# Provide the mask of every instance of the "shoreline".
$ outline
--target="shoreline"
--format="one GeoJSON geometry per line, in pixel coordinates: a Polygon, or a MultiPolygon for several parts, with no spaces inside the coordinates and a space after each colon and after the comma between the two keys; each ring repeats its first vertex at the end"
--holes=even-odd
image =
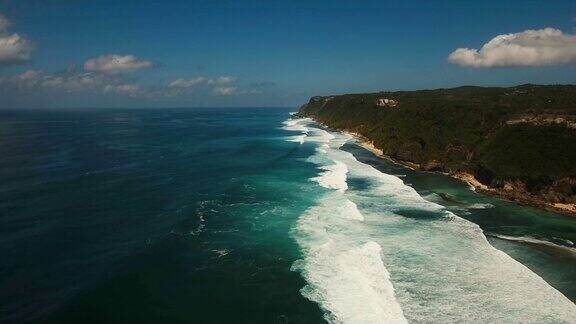
{"type": "MultiPolygon", "coordinates": [[[[360,134],[351,131],[335,129],[349,135],[356,139],[361,147],[373,153],[377,156],[408,168],[414,171],[425,172],[440,173],[461,181],[467,184],[472,189],[477,192],[520,204],[563,214],[569,216],[576,217],[576,204],[552,203],[539,198],[530,197],[520,192],[506,190],[497,188],[493,188],[481,183],[472,174],[462,171],[449,173],[436,171],[423,170],[419,164],[411,162],[398,160],[384,154],[382,150],[377,148],[370,139],[360,134]]],[[[319,123],[325,128],[334,129],[322,123],[319,123]]]]}

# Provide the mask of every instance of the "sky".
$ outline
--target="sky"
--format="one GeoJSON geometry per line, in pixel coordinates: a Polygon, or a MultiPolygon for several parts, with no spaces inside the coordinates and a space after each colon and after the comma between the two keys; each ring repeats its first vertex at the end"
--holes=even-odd
{"type": "Polygon", "coordinates": [[[46,0],[0,0],[0,108],[201,107],[297,107],[315,95],[454,87],[463,85],[510,86],[527,83],[546,84],[576,84],[576,1],[502,1],[314,1],[250,1],[46,0]]]}

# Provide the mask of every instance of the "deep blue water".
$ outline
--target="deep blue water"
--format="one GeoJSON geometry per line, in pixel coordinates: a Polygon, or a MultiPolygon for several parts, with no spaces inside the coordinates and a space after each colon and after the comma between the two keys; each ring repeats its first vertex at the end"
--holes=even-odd
{"type": "MultiPolygon", "coordinates": [[[[576,241],[574,219],[477,195],[459,182],[440,175],[414,172],[377,158],[345,138],[326,139],[326,132],[306,122],[304,131],[284,125],[289,109],[238,109],[160,109],[152,110],[0,111],[0,322],[46,321],[51,322],[181,322],[310,323],[358,320],[346,312],[392,316],[388,311],[399,305],[407,321],[440,319],[439,314],[428,314],[435,301],[448,302],[453,298],[473,302],[476,295],[440,290],[445,273],[424,274],[409,271],[422,268],[427,254],[437,256],[439,270],[459,261],[449,258],[453,243],[475,233],[469,222],[462,226],[473,232],[460,232],[445,214],[446,210],[480,225],[494,245],[528,267],[574,301],[575,260],[567,240],[576,241]],[[381,307],[376,297],[393,285],[397,301],[381,307]],[[390,272],[390,279],[364,287],[353,284],[380,277],[382,268],[390,272]],[[335,160],[344,165],[347,187],[341,190],[340,171],[330,169],[335,160]],[[507,236],[556,242],[555,246],[503,239],[507,236]],[[369,165],[386,174],[399,175],[406,185],[397,183],[394,177],[379,179],[369,165]],[[373,275],[364,278],[363,268],[350,270],[344,266],[364,262],[373,275]],[[416,240],[444,233],[446,237],[431,244],[416,240]],[[438,290],[437,294],[414,293],[415,287],[438,290]],[[446,207],[443,212],[425,202],[420,196],[446,207]],[[424,282],[425,275],[437,281],[433,287],[424,282]],[[381,188],[372,190],[376,181],[382,181],[381,188]],[[350,204],[347,199],[356,204],[348,218],[350,204]],[[350,159],[346,152],[352,152],[358,161],[350,159]],[[343,222],[329,223],[344,215],[343,222]],[[351,221],[356,212],[364,216],[351,221]],[[347,144],[333,146],[338,139],[347,144]]],[[[457,243],[458,253],[477,257],[479,263],[490,263],[495,250],[480,240],[469,247],[457,243]]],[[[470,281],[451,280],[456,287],[476,287],[478,280],[495,269],[481,267],[474,273],[461,274],[470,281]]],[[[538,276],[523,270],[511,263],[510,273],[520,270],[530,281],[538,276]]],[[[542,298],[554,301],[554,288],[542,298]]],[[[498,295],[492,307],[501,311],[498,295]]],[[[543,284],[535,281],[534,290],[543,284]]]]}
{"type": "Polygon", "coordinates": [[[306,178],[313,174],[315,167],[297,159],[308,154],[282,138],[288,133],[280,128],[288,110],[268,109],[217,110],[57,111],[2,112],[0,126],[0,259],[0,319],[10,321],[43,318],[90,321],[104,320],[149,322],[198,320],[248,322],[294,321],[317,322],[322,318],[317,306],[298,293],[304,282],[289,266],[300,256],[295,244],[289,237],[290,226],[309,203],[294,184],[283,180],[288,177],[306,178]]]}

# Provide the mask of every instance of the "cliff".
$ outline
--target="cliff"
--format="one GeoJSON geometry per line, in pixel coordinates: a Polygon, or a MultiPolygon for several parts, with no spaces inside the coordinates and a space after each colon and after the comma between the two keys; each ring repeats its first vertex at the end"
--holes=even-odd
{"type": "Polygon", "coordinates": [[[332,128],[356,133],[366,138],[385,155],[399,161],[415,165],[422,170],[446,172],[465,179],[471,175],[483,186],[477,185],[481,190],[525,203],[554,208],[576,212],[576,160],[576,85],[522,85],[515,87],[505,88],[468,86],[450,89],[388,92],[313,97],[299,109],[299,116],[312,118],[332,128]],[[383,105],[380,99],[392,100],[395,105],[383,105]]]}

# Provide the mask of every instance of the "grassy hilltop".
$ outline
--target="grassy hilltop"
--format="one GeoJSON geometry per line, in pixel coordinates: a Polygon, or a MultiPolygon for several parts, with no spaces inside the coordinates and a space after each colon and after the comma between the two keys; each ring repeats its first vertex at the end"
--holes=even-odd
{"type": "Polygon", "coordinates": [[[522,85],[509,88],[467,86],[449,89],[351,94],[323,97],[314,97],[299,109],[299,115],[313,118],[333,128],[356,132],[368,138],[387,155],[397,160],[419,164],[422,169],[454,173],[461,172],[471,173],[483,184],[516,194],[531,196],[555,203],[576,203],[576,86],[570,85],[541,86],[537,85],[522,85]],[[375,105],[378,98],[395,99],[398,103],[396,107],[382,107],[375,105]]]}

